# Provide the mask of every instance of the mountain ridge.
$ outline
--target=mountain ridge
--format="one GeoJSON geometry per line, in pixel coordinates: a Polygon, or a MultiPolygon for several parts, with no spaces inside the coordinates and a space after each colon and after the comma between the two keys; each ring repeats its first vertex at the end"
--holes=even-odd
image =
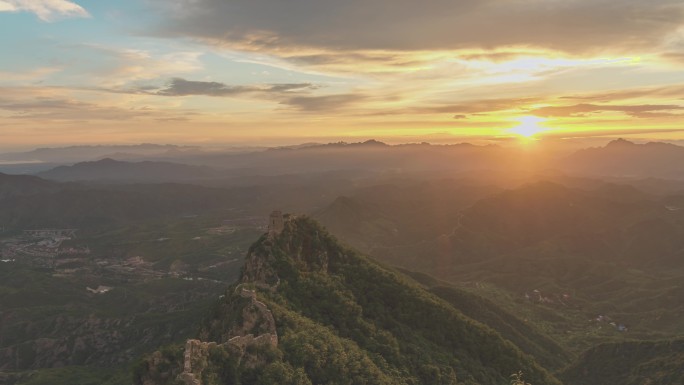
{"type": "Polygon", "coordinates": [[[646,178],[644,177],[671,179],[684,179],[684,147],[669,143],[661,142],[650,142],[643,144],[639,144],[623,139],[617,139],[602,147],[595,147],[579,150],[559,161],[559,167],[566,171],[578,174],[600,176],[607,176],[629,178],[646,178]]]}
{"type": "MultiPolygon", "coordinates": [[[[284,383],[338,384],[346,383],[393,384],[508,384],[510,374],[525,371],[526,379],[537,384],[561,384],[554,377],[491,329],[466,317],[446,302],[428,292],[409,278],[386,268],[342,246],[318,224],[307,217],[291,216],[286,218],[282,233],[262,236],[249,250],[240,285],[230,289],[201,328],[200,336],[214,341],[216,345],[207,345],[207,349],[224,350],[232,363],[230,342],[234,337],[235,324],[227,321],[245,313],[243,290],[254,290],[254,296],[272,311],[277,329],[278,345],[246,347],[245,352],[253,351],[255,356],[246,360],[242,355],[226,374],[222,365],[209,364],[199,373],[193,373],[194,379],[203,378],[203,385],[212,383],[208,378],[219,373],[232,376],[232,383],[269,384],[268,374],[277,369],[291,374],[284,383]],[[260,375],[253,372],[259,366],[260,375]],[[255,367],[244,362],[258,363],[255,367]]],[[[148,358],[137,372],[137,384],[146,383],[155,372],[154,359],[148,358]]],[[[241,329],[256,330],[254,319],[243,316],[241,329]]],[[[176,362],[170,366],[177,368],[169,376],[179,376],[182,365],[176,362]]],[[[148,384],[166,384],[157,377],[148,384]]],[[[221,354],[208,352],[201,357],[221,354]]],[[[264,334],[254,333],[254,339],[264,334]]]]}
{"type": "Polygon", "coordinates": [[[111,158],[106,158],[95,161],[80,162],[70,166],[59,166],[50,170],[37,173],[36,176],[49,180],[62,181],[124,181],[128,182],[135,181],[147,182],[151,181],[162,182],[186,180],[193,180],[220,176],[219,172],[207,166],[199,166],[168,162],[152,161],[130,162],[115,160],[111,158]]]}

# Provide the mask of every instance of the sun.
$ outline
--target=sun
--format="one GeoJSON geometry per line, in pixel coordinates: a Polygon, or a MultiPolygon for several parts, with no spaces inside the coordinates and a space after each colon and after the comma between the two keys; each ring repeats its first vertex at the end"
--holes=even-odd
{"type": "Polygon", "coordinates": [[[533,138],[537,134],[544,131],[547,131],[548,129],[540,126],[539,124],[547,120],[536,116],[525,116],[517,119],[520,123],[519,125],[510,129],[509,132],[519,135],[526,138],[533,138]]]}

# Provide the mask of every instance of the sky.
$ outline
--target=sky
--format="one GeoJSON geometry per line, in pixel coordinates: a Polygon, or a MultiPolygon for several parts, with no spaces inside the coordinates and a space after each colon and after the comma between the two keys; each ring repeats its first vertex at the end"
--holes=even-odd
{"type": "Polygon", "coordinates": [[[316,141],[380,139],[391,142],[438,142],[492,140],[526,136],[553,138],[629,137],[662,140],[684,140],[684,3],[680,0],[143,0],[0,0],[0,149],[79,144],[171,143],[204,145],[257,144],[289,144],[316,141]]]}

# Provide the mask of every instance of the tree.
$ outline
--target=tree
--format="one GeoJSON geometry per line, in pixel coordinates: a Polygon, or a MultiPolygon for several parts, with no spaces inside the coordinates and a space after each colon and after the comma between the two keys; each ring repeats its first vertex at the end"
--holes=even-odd
{"type": "Polygon", "coordinates": [[[522,371],[517,372],[519,373],[515,373],[510,376],[512,378],[511,383],[511,385],[531,385],[531,384],[524,381],[522,371]]]}

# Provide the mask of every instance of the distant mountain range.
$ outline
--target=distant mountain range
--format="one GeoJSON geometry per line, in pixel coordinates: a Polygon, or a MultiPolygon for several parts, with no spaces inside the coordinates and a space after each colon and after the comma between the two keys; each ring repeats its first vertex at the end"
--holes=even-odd
{"type": "MultiPolygon", "coordinates": [[[[183,181],[260,175],[305,174],[347,170],[362,173],[395,173],[413,176],[420,174],[427,176],[450,176],[456,173],[495,172],[519,178],[554,170],[579,177],[610,178],[654,190],[684,188],[684,147],[666,143],[636,144],[619,138],[602,147],[583,149],[568,155],[562,151],[549,150],[539,151],[520,148],[489,145],[479,146],[469,144],[443,145],[418,144],[390,145],[372,140],[360,143],[348,143],[310,144],[248,151],[208,152],[192,147],[183,147],[144,145],[129,154],[119,153],[110,158],[91,160],[41,171],[36,174],[47,179],[66,181],[97,181],[120,182],[155,181],[183,181]]],[[[58,149],[41,149],[34,152],[54,162],[63,154],[62,162],[75,159],[83,160],[84,155],[102,154],[101,148],[79,148],[74,154],[58,149]]],[[[47,166],[39,165],[20,165],[25,168],[47,166]]]]}
{"type": "Polygon", "coordinates": [[[622,139],[617,139],[603,147],[580,150],[568,157],[560,161],[559,167],[566,171],[581,175],[611,177],[634,178],[649,178],[684,179],[684,147],[667,143],[654,142],[643,144],[638,144],[622,139]]]}
{"type": "Polygon", "coordinates": [[[15,196],[23,196],[49,192],[54,192],[60,190],[62,187],[57,184],[34,176],[24,175],[9,175],[0,173],[0,199],[15,196]]]}
{"type": "Polygon", "coordinates": [[[141,144],[137,145],[110,145],[88,146],[78,146],[47,148],[40,148],[25,152],[16,152],[0,153],[0,161],[9,161],[22,162],[37,161],[49,163],[70,163],[88,160],[93,160],[117,154],[127,156],[163,156],[183,154],[202,151],[202,147],[190,146],[164,145],[151,144],[141,144]]]}
{"type": "Polygon", "coordinates": [[[368,173],[392,173],[413,174],[422,173],[427,175],[448,174],[478,170],[493,170],[513,167],[518,171],[518,167],[526,168],[528,164],[516,161],[519,151],[496,146],[477,146],[466,144],[443,146],[434,146],[427,144],[416,144],[392,146],[373,140],[361,143],[337,143],[275,148],[261,151],[221,153],[194,153],[174,156],[160,156],[144,162],[125,162],[120,160],[106,159],[76,163],[72,166],[62,166],[35,174],[48,179],[67,181],[94,181],[126,182],[143,180],[152,181],[185,181],[192,179],[253,176],[258,175],[270,176],[286,174],[293,175],[348,171],[362,175],[368,173]],[[221,171],[213,173],[211,169],[221,171]]]}
{"type": "Polygon", "coordinates": [[[461,181],[444,181],[431,190],[425,187],[361,190],[355,196],[339,198],[313,215],[350,244],[376,256],[413,269],[421,269],[436,274],[448,274],[447,265],[458,271],[460,264],[492,258],[545,243],[560,244],[563,248],[593,255],[606,261],[618,259],[635,263],[651,263],[656,258],[662,260],[674,258],[680,248],[684,248],[684,203],[677,195],[664,198],[644,193],[631,186],[601,183],[582,188],[574,188],[542,180],[504,191],[494,186],[466,185],[461,181]],[[440,264],[434,267],[422,255],[428,253],[439,257],[440,264]],[[649,250],[656,251],[647,262],[643,257],[649,250]]]}
{"type": "MultiPolygon", "coordinates": [[[[0,174],[0,226],[9,229],[24,229],[34,227],[77,227],[91,230],[114,225],[123,225],[131,222],[173,217],[224,209],[238,205],[248,207],[255,194],[254,190],[242,189],[227,190],[186,184],[170,183],[114,185],[94,185],[50,181],[34,176],[0,174]]],[[[124,170],[129,166],[139,170],[133,163],[122,162],[124,170]]],[[[188,175],[197,167],[180,165],[179,169],[190,169],[188,175]]],[[[160,168],[164,170],[165,165],[152,164],[150,169],[160,168]]],[[[140,170],[128,175],[130,180],[131,175],[140,176],[140,170]]],[[[114,162],[115,169],[119,162],[114,162]]]]}
{"type": "Polygon", "coordinates": [[[35,174],[41,178],[58,181],[88,181],[111,182],[169,182],[188,181],[218,177],[222,174],[211,168],[204,166],[195,166],[175,163],[146,161],[138,162],[125,162],[106,158],[101,160],[77,163],[72,166],[60,166],[53,169],[35,174]]]}

